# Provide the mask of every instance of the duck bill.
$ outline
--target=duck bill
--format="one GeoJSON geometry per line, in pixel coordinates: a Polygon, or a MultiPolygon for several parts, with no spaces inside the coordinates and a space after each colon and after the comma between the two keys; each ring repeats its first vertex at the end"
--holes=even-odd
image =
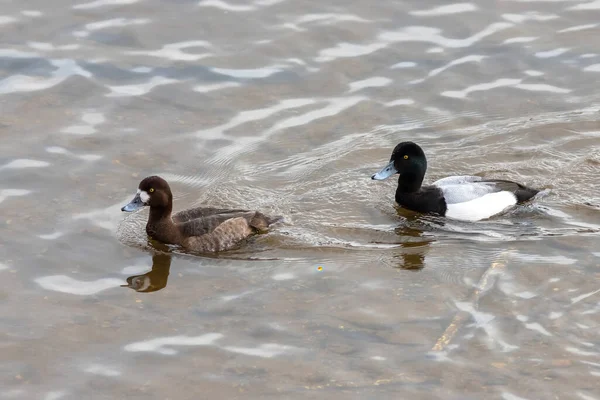
{"type": "Polygon", "coordinates": [[[132,212],[137,210],[145,206],[145,204],[142,200],[140,196],[140,193],[137,193],[131,202],[121,208],[122,211],[127,212],[132,212]]]}
{"type": "Polygon", "coordinates": [[[388,165],[387,165],[382,169],[378,172],[376,174],[372,175],[372,179],[375,180],[383,180],[397,173],[399,173],[398,172],[394,166],[394,162],[390,161],[388,165]]]}

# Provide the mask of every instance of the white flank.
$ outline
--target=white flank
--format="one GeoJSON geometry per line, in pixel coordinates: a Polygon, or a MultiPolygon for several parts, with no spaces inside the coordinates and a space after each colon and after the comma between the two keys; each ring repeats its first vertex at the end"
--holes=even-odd
{"type": "Polygon", "coordinates": [[[517,198],[512,192],[504,191],[499,192],[490,193],[476,199],[465,202],[447,205],[446,217],[458,220],[469,221],[476,221],[488,218],[492,216],[500,213],[517,203],[517,198]]]}

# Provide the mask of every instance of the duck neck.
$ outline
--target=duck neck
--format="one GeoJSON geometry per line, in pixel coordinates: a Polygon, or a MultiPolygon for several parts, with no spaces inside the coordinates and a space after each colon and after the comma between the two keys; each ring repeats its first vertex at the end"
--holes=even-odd
{"type": "Polygon", "coordinates": [[[172,204],[165,206],[154,206],[150,207],[149,222],[154,222],[171,221],[172,204]]]}
{"type": "Polygon", "coordinates": [[[426,168],[426,161],[421,161],[413,164],[411,168],[401,173],[398,179],[398,184],[397,193],[410,193],[417,192],[421,187],[424,179],[426,168]]]}

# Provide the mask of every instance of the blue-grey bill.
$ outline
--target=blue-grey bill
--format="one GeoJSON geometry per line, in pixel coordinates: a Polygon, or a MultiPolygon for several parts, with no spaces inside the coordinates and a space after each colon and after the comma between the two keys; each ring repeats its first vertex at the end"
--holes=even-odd
{"type": "Polygon", "coordinates": [[[132,212],[137,210],[145,206],[145,205],[141,199],[139,193],[135,195],[135,196],[131,202],[121,208],[122,211],[128,212],[132,212]]]}
{"type": "Polygon", "coordinates": [[[372,175],[372,179],[375,180],[383,180],[397,173],[398,172],[394,166],[394,161],[389,161],[391,162],[378,172],[376,174],[372,175]]]}

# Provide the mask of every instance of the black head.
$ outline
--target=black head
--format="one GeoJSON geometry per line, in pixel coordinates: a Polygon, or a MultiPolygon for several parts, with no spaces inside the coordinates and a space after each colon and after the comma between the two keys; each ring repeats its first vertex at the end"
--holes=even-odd
{"type": "Polygon", "coordinates": [[[412,142],[408,141],[399,143],[394,149],[391,156],[390,161],[385,167],[376,174],[372,175],[372,179],[377,180],[382,180],[387,178],[394,174],[407,175],[420,175],[421,181],[425,173],[427,166],[426,156],[420,146],[412,142]]]}
{"type": "Polygon", "coordinates": [[[151,176],[146,178],[145,178],[139,183],[137,192],[133,200],[128,204],[122,208],[122,211],[130,212],[146,206],[161,208],[166,208],[172,206],[172,194],[168,183],[163,179],[157,176],[151,176]]]}

